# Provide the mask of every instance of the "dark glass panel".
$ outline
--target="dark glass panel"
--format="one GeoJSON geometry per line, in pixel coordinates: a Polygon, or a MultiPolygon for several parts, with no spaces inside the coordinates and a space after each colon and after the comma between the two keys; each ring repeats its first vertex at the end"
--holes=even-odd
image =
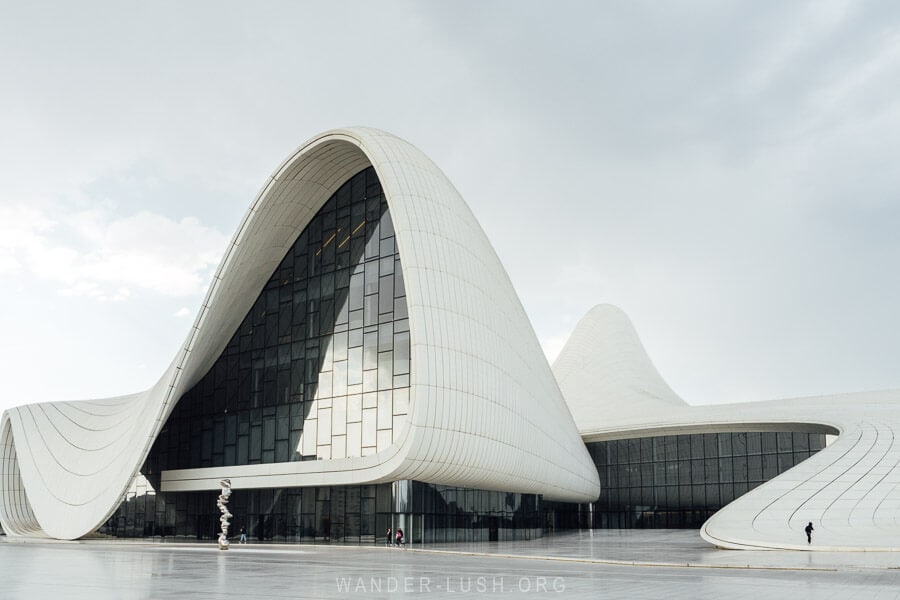
{"type": "Polygon", "coordinates": [[[720,483],[726,483],[733,482],[734,471],[733,470],[732,457],[720,457],[718,461],[719,469],[719,479],[720,483]]]}
{"type": "Polygon", "coordinates": [[[786,452],[777,454],[778,468],[779,472],[782,472],[794,466],[794,461],[793,454],[789,452],[786,452]]]}
{"type": "Polygon", "coordinates": [[[665,460],[665,445],[662,438],[656,437],[651,438],[653,449],[652,460],[656,462],[660,462],[665,460]]]}
{"type": "Polygon", "coordinates": [[[748,467],[748,480],[752,482],[758,482],[763,480],[762,457],[759,455],[748,455],[747,459],[748,467]]]}
{"type": "Polygon", "coordinates": [[[629,464],[634,464],[640,462],[641,439],[628,439],[627,442],[627,460],[629,464]]]}
{"type": "Polygon", "coordinates": [[[665,436],[663,439],[663,443],[665,447],[665,457],[667,461],[672,461],[677,460],[677,444],[675,436],[665,436]]]}
{"type": "Polygon", "coordinates": [[[677,436],[677,457],[679,460],[683,460],[691,458],[691,436],[685,435],[677,436]]]}
{"type": "Polygon", "coordinates": [[[652,438],[641,438],[639,441],[641,446],[640,450],[639,461],[642,462],[649,462],[653,454],[653,445],[652,438]]]}
{"type": "Polygon", "coordinates": [[[704,461],[704,475],[706,483],[718,483],[719,479],[719,461],[715,458],[706,458],[704,461]]]}
{"type": "Polygon", "coordinates": [[[692,482],[691,471],[691,465],[689,460],[678,460],[678,483],[682,485],[689,484],[692,482]]]}
{"type": "Polygon", "coordinates": [[[733,468],[733,480],[736,482],[748,482],[748,467],[746,454],[742,455],[735,455],[732,462],[733,468]]]}
{"type": "Polygon", "coordinates": [[[781,453],[782,452],[792,452],[793,435],[789,432],[777,432],[777,451],[781,453]]]}
{"type": "Polygon", "coordinates": [[[721,433],[717,434],[719,453],[719,457],[727,457],[732,456],[732,433],[721,433]]]}
{"type": "Polygon", "coordinates": [[[758,432],[750,432],[746,434],[747,440],[747,454],[760,454],[762,450],[761,441],[761,434],[758,432]]]}
{"type": "MultiPolygon", "coordinates": [[[[772,449],[776,448],[777,437],[775,433],[731,433],[657,437],[589,443],[587,447],[597,467],[603,489],[593,511],[595,527],[660,527],[664,526],[697,527],[723,505],[756,486],[762,481],[770,479],[808,455],[802,448],[789,453],[762,455],[758,454],[767,442],[772,449]],[[690,449],[691,460],[671,460],[682,450],[690,449]]],[[[814,447],[821,435],[809,437],[809,446],[814,447]]],[[[803,438],[796,446],[803,447],[803,438]]]]}
{"type": "Polygon", "coordinates": [[[792,448],[794,452],[803,451],[807,451],[810,449],[809,442],[809,434],[805,433],[793,433],[792,436],[793,447],[792,448]]]}
{"type": "Polygon", "coordinates": [[[777,454],[762,454],[763,464],[763,479],[767,481],[778,475],[778,465],[777,454]]]}
{"type": "Polygon", "coordinates": [[[691,459],[702,459],[704,456],[704,438],[702,434],[698,434],[689,436],[691,445],[691,459]]]}
{"type": "Polygon", "coordinates": [[[402,266],[394,247],[393,226],[373,168],[355,175],[335,192],[300,235],[274,271],[223,352],[204,378],[179,401],[166,426],[183,423],[193,429],[182,437],[160,437],[151,452],[150,462],[165,464],[166,469],[293,460],[297,459],[296,444],[312,397],[327,398],[409,385],[409,343],[405,299],[395,292],[403,289],[402,266]],[[242,427],[235,428],[234,415],[247,415],[256,406],[271,409],[264,424],[259,415],[247,419],[242,427]],[[364,325],[380,326],[379,330],[364,341],[364,325]],[[230,425],[220,419],[225,411],[231,416],[230,425]]]}

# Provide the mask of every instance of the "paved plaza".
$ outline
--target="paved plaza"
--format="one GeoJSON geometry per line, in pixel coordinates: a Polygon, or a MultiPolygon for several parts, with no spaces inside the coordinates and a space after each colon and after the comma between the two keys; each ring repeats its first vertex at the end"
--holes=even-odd
{"type": "Polygon", "coordinates": [[[900,597],[900,553],[750,552],[716,550],[705,544],[695,531],[572,531],[535,541],[474,544],[449,544],[401,549],[378,546],[236,544],[227,552],[218,551],[214,543],[177,543],[142,541],[16,542],[0,537],[0,564],[4,565],[0,598],[122,599],[127,598],[388,598],[420,596],[433,598],[486,597],[631,598],[752,598],[831,599],[900,597]]]}

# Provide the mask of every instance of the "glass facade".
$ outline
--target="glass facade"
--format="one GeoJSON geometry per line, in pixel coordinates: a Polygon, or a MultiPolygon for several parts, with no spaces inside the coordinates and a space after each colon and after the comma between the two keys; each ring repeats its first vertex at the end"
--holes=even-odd
{"type": "Polygon", "coordinates": [[[152,481],[163,470],[353,457],[368,455],[391,445],[395,421],[406,416],[409,398],[410,346],[404,283],[390,215],[374,169],[369,168],[352,177],[324,204],[284,257],[223,352],[204,378],[182,397],[158,437],[143,472],[152,481]]]}
{"type": "MultiPolygon", "coordinates": [[[[374,542],[379,523],[391,522],[391,484],[374,485],[246,490],[234,490],[228,506],[233,515],[230,532],[235,538],[244,526],[251,541],[305,542],[338,541],[352,543],[374,542]]],[[[220,491],[157,493],[146,479],[138,478],[114,516],[99,531],[117,537],[161,537],[192,540],[215,539],[220,529],[220,513],[215,504],[220,491]]]]}
{"type": "MultiPolygon", "coordinates": [[[[251,542],[384,543],[387,528],[402,527],[409,542],[416,543],[526,539],[542,536],[540,496],[455,488],[410,481],[372,485],[233,490],[228,507],[234,516],[229,533],[236,539],[243,526],[251,542]]],[[[143,478],[139,476],[116,512],[99,531],[104,534],[122,538],[151,537],[190,541],[216,539],[220,529],[220,513],[216,506],[219,491],[159,493],[143,478]]]]}
{"type": "Polygon", "coordinates": [[[413,530],[422,532],[422,542],[498,541],[516,539],[531,539],[543,536],[542,501],[538,495],[487,491],[413,482],[411,505],[413,524],[418,526],[413,530]]]}
{"type": "Polygon", "coordinates": [[[739,496],[771,479],[824,448],[825,434],[778,432],[731,432],[651,437],[588,443],[587,447],[597,467],[602,489],[600,500],[590,505],[571,505],[553,504],[550,519],[557,527],[612,528],[697,528],[718,510],[739,496]]]}

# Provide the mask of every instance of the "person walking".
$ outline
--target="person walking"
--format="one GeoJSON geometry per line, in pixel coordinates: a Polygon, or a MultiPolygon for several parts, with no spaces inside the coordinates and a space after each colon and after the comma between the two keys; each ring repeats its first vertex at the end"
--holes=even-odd
{"type": "Polygon", "coordinates": [[[807,536],[808,542],[808,544],[811,544],[811,535],[814,530],[813,526],[811,522],[809,522],[807,526],[805,528],[805,532],[807,536]]]}
{"type": "Polygon", "coordinates": [[[247,540],[245,527],[243,525],[240,530],[240,542],[241,544],[245,544],[247,540]]]}
{"type": "Polygon", "coordinates": [[[402,547],[403,541],[403,532],[401,528],[397,528],[396,533],[396,543],[398,547],[402,547]]]}
{"type": "Polygon", "coordinates": [[[392,530],[390,527],[387,529],[386,538],[386,545],[390,546],[391,544],[392,546],[392,530]]]}

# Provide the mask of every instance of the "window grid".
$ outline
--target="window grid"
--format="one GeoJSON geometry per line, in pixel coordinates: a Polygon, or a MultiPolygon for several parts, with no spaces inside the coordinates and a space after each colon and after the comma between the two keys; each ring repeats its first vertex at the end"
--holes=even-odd
{"type": "Polygon", "coordinates": [[[392,444],[395,417],[405,415],[409,400],[410,346],[405,287],[390,214],[374,169],[370,167],[352,177],[332,195],[300,235],[273,273],[222,354],[201,381],[182,397],[160,434],[142,472],[149,476],[168,469],[197,468],[364,456],[392,444]]]}
{"type": "Polygon", "coordinates": [[[597,467],[603,491],[594,506],[595,527],[602,528],[660,527],[665,528],[698,527],[715,512],[736,498],[785,471],[824,448],[825,434],[778,432],[731,432],[723,433],[665,436],[589,443],[588,448],[597,467]]]}

